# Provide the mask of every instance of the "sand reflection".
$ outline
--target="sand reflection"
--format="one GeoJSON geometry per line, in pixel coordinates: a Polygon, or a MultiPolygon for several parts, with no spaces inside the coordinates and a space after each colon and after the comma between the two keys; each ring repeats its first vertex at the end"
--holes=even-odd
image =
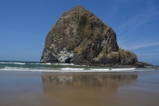
{"type": "Polygon", "coordinates": [[[43,73],[42,79],[43,85],[43,90],[45,95],[49,100],[47,101],[49,101],[56,104],[56,105],[65,106],[82,106],[80,105],[89,106],[95,106],[99,105],[101,106],[110,105],[108,106],[114,105],[115,97],[117,89],[121,86],[128,86],[134,84],[138,76],[136,75],[138,74],[126,73],[119,73],[121,74],[115,73],[43,73]]]}
{"type": "Polygon", "coordinates": [[[116,88],[116,90],[118,86],[125,84],[130,84],[134,82],[137,78],[138,77],[137,74],[127,73],[124,74],[124,73],[119,74],[119,73],[87,73],[73,73],[75,74],[67,73],[60,73],[48,74],[44,73],[42,77],[42,81],[44,84],[48,84],[59,85],[70,87],[91,88],[116,88]]]}

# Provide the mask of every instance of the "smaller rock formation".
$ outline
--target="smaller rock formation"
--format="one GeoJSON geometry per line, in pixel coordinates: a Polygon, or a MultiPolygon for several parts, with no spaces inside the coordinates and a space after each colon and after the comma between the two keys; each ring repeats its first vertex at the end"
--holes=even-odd
{"type": "Polygon", "coordinates": [[[141,68],[156,68],[152,65],[144,62],[138,62],[137,64],[136,62],[136,67],[141,68]]]}

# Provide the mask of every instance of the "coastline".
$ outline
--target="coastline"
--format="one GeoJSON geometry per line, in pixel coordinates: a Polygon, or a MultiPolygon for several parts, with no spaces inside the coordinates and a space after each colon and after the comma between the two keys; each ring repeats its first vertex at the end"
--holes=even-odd
{"type": "Polygon", "coordinates": [[[1,85],[0,92],[0,105],[8,106],[12,105],[16,106],[21,105],[26,106],[30,105],[39,106],[53,106],[51,105],[58,106],[79,106],[83,105],[90,106],[103,106],[107,105],[112,106],[116,105],[121,106],[148,106],[152,105],[155,106],[159,105],[159,99],[156,97],[159,97],[159,77],[158,79],[159,74],[159,70],[153,70],[155,71],[132,72],[114,72],[100,73],[102,72],[94,73],[64,73],[42,72],[11,72],[0,71],[0,87],[1,85]]]}
{"type": "Polygon", "coordinates": [[[96,65],[98,66],[92,65],[93,66],[83,65],[78,65],[71,63],[73,64],[63,63],[47,63],[31,62],[19,62],[7,61],[3,61],[1,62],[0,63],[0,71],[21,71],[26,72],[24,71],[33,72],[78,72],[76,73],[81,72],[127,72],[138,71],[149,70],[153,70],[158,69],[156,65],[156,68],[155,66],[151,66],[143,68],[142,67],[136,68],[135,66],[121,65],[109,66],[105,67],[107,66],[102,66],[96,65]]]}

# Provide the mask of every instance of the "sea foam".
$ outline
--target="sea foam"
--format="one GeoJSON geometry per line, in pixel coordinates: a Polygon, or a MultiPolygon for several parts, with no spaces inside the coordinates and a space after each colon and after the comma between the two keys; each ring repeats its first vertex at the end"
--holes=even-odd
{"type": "Polygon", "coordinates": [[[100,67],[96,67],[88,66],[78,65],[62,63],[47,63],[25,62],[0,62],[0,71],[28,71],[45,72],[124,72],[141,71],[149,71],[154,69],[148,69],[136,68],[138,69],[134,68],[116,68],[100,67]]]}

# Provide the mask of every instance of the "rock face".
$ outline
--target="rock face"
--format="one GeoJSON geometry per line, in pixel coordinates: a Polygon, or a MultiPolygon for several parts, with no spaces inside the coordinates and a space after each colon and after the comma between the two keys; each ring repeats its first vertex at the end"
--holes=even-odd
{"type": "Polygon", "coordinates": [[[63,14],[58,20],[54,26],[51,29],[48,34],[46,38],[45,47],[41,58],[41,62],[62,63],[87,64],[90,65],[133,65],[137,63],[137,57],[134,53],[120,49],[119,48],[117,42],[116,35],[112,28],[105,24],[97,17],[92,13],[81,6],[76,6],[71,10],[67,12],[63,13],[63,14]]]}

